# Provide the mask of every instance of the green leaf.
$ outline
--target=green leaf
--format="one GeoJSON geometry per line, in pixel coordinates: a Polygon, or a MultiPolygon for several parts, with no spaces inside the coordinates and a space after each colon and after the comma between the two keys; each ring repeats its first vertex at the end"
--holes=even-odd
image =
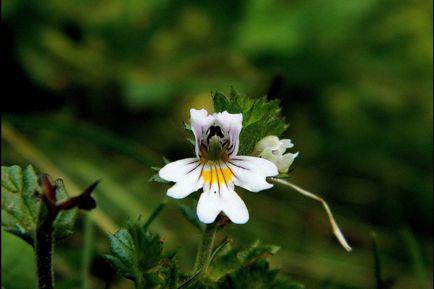
{"type": "Polygon", "coordinates": [[[257,241],[251,245],[248,249],[243,251],[238,254],[238,258],[243,262],[245,263],[249,263],[255,260],[256,259],[261,258],[265,259],[271,256],[276,254],[280,248],[280,247],[273,245],[261,245],[259,241],[257,241]]]}
{"type": "Polygon", "coordinates": [[[165,207],[167,203],[166,201],[163,201],[151,214],[149,218],[147,220],[143,226],[143,229],[147,231],[149,228],[149,227],[154,221],[161,212],[165,207]]]}
{"type": "Polygon", "coordinates": [[[195,211],[191,208],[185,205],[179,203],[177,204],[182,214],[185,218],[187,220],[198,229],[199,229],[199,231],[203,232],[205,228],[205,225],[199,220],[195,211]]]}
{"type": "Polygon", "coordinates": [[[2,225],[5,231],[7,231],[21,238],[29,244],[33,244],[34,235],[36,228],[37,220],[40,209],[41,203],[38,193],[39,188],[37,176],[32,166],[28,165],[25,170],[18,166],[12,166],[8,167],[2,166],[1,170],[2,176],[2,188],[1,193],[2,207],[1,211],[2,215],[2,225]]]}
{"type": "MultiPolygon", "coordinates": [[[[105,255],[106,260],[124,277],[134,281],[137,289],[148,288],[160,288],[169,285],[174,282],[176,271],[173,267],[174,263],[175,254],[163,255],[163,246],[161,241],[159,235],[150,233],[146,229],[149,224],[142,225],[139,221],[127,223],[126,228],[122,228],[116,233],[109,237],[112,255],[105,255]]],[[[156,210],[158,213],[161,209],[156,210]]]]}
{"type": "Polygon", "coordinates": [[[229,98],[220,92],[213,92],[212,96],[215,112],[227,111],[230,113],[243,113],[243,128],[240,134],[240,139],[239,154],[244,155],[252,153],[253,150],[256,143],[264,137],[270,135],[274,135],[279,136],[287,129],[288,125],[281,115],[280,102],[277,100],[268,100],[264,97],[253,99],[241,95],[232,87],[229,98]]]}
{"type": "Polygon", "coordinates": [[[164,183],[169,184],[173,182],[171,182],[166,180],[160,177],[158,173],[157,173],[153,175],[149,178],[149,181],[164,183]]]}
{"type": "Polygon", "coordinates": [[[279,247],[272,245],[261,245],[259,241],[257,241],[250,246],[250,247],[246,249],[238,248],[231,248],[230,244],[225,245],[221,252],[216,254],[215,259],[211,265],[209,271],[211,279],[216,281],[220,279],[224,276],[237,270],[242,267],[254,262],[259,259],[264,260],[273,255],[279,250],[279,247]]]}
{"type": "MultiPolygon", "coordinates": [[[[73,234],[73,230],[78,211],[77,207],[72,209],[60,211],[53,224],[54,230],[54,238],[55,242],[59,242],[67,238],[73,234]]],[[[56,198],[57,202],[61,202],[68,199],[68,195],[62,179],[58,178],[55,183],[56,191],[56,198]]]]}
{"type": "MultiPolygon", "coordinates": [[[[41,200],[39,196],[40,192],[37,175],[31,165],[27,166],[24,170],[20,167],[15,165],[10,167],[2,166],[2,225],[4,230],[16,235],[24,240],[29,244],[33,244],[34,237],[42,204],[41,200]]],[[[54,222],[54,241],[58,242],[70,236],[73,232],[73,228],[78,209],[60,211],[54,222]]],[[[57,201],[67,200],[68,196],[62,180],[58,179],[56,182],[56,195],[57,201]]]]}
{"type": "Polygon", "coordinates": [[[224,289],[240,289],[244,288],[261,289],[266,289],[270,288],[277,289],[302,289],[302,285],[287,278],[278,276],[279,270],[275,269],[271,269],[268,260],[269,257],[277,253],[280,247],[272,245],[262,245],[257,241],[248,248],[244,249],[238,248],[227,250],[226,253],[221,254],[212,265],[211,272],[212,279],[219,282],[219,288],[224,289]]]}
{"type": "Polygon", "coordinates": [[[221,282],[219,288],[222,289],[243,289],[247,288],[252,289],[267,289],[271,288],[276,289],[300,289],[304,287],[298,283],[292,281],[285,278],[278,277],[278,270],[270,269],[269,263],[265,260],[258,260],[246,266],[242,267],[238,270],[225,276],[221,282]]]}
{"type": "Polygon", "coordinates": [[[134,281],[136,277],[136,273],[133,266],[134,266],[136,262],[134,254],[135,249],[132,238],[127,229],[120,229],[113,235],[109,236],[110,245],[113,255],[106,255],[105,257],[118,272],[120,274],[126,278],[130,279],[134,281]]]}
{"type": "Polygon", "coordinates": [[[213,91],[212,98],[214,107],[214,111],[217,112],[221,112],[229,109],[230,107],[230,103],[226,96],[223,94],[217,91],[215,91],[214,93],[213,91]]]}

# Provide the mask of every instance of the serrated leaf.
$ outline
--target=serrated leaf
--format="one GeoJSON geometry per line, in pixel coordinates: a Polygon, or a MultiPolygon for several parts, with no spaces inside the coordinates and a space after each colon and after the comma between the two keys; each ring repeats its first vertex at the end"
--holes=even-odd
{"type": "Polygon", "coordinates": [[[224,277],[220,282],[219,289],[242,289],[246,288],[257,289],[267,289],[271,288],[276,289],[301,289],[304,287],[298,283],[297,283],[285,278],[278,277],[278,270],[274,269],[270,269],[269,263],[265,260],[260,259],[256,261],[233,272],[224,277]]]}
{"type": "Polygon", "coordinates": [[[240,134],[240,138],[239,155],[247,155],[252,153],[256,143],[264,137],[270,135],[274,135],[279,136],[286,130],[288,126],[280,113],[280,104],[278,100],[268,100],[264,97],[256,99],[252,99],[245,96],[240,95],[235,89],[231,88],[230,96],[229,98],[220,92],[213,92],[212,96],[215,112],[227,111],[230,113],[243,113],[243,128],[240,134]]]}
{"type": "Polygon", "coordinates": [[[130,266],[129,268],[126,264],[122,263],[122,261],[116,257],[111,255],[104,255],[105,260],[114,268],[115,268],[118,273],[125,278],[135,281],[135,276],[133,275],[131,275],[130,266]]]}
{"type": "Polygon", "coordinates": [[[238,255],[238,259],[245,264],[249,263],[255,260],[260,258],[265,259],[277,253],[280,248],[280,247],[273,245],[261,245],[259,241],[256,241],[246,250],[241,251],[238,255]]]}
{"type": "Polygon", "coordinates": [[[212,97],[214,109],[215,112],[221,112],[229,109],[230,104],[229,101],[225,95],[217,91],[216,91],[212,93],[212,97]]]}
{"type": "Polygon", "coordinates": [[[112,255],[106,255],[105,258],[117,271],[121,275],[135,282],[137,288],[155,288],[164,286],[173,281],[170,274],[173,274],[171,267],[173,265],[172,260],[175,254],[170,254],[169,258],[162,254],[163,248],[159,235],[153,234],[146,230],[147,226],[142,225],[139,221],[127,224],[126,228],[123,228],[113,235],[109,237],[112,255]]]}
{"type": "Polygon", "coordinates": [[[279,250],[279,246],[269,245],[261,245],[259,241],[257,241],[246,249],[238,248],[230,248],[230,245],[226,245],[227,251],[223,253],[216,257],[209,270],[211,278],[216,281],[220,279],[224,276],[238,270],[242,267],[246,266],[259,260],[265,260],[269,257],[273,255],[279,250]]]}
{"type": "Polygon", "coordinates": [[[124,277],[134,281],[136,280],[136,273],[134,270],[134,266],[136,262],[134,252],[135,250],[132,238],[127,229],[123,229],[118,230],[114,235],[109,236],[110,245],[113,255],[106,255],[105,257],[110,264],[124,277]]]}
{"type": "Polygon", "coordinates": [[[5,230],[21,238],[30,244],[33,243],[34,234],[36,229],[37,219],[40,210],[41,202],[37,194],[39,188],[36,174],[32,166],[28,165],[24,170],[18,166],[12,166],[8,167],[2,166],[2,188],[1,192],[2,208],[2,225],[5,230]]]}
{"type": "MultiPolygon", "coordinates": [[[[2,167],[2,225],[5,230],[18,236],[30,244],[33,244],[34,237],[42,204],[41,200],[39,196],[40,192],[37,175],[30,164],[24,170],[18,166],[2,167]]],[[[54,229],[54,241],[58,242],[70,236],[73,232],[73,228],[77,212],[77,208],[72,210],[61,211],[56,218],[53,225],[54,229]]],[[[56,182],[56,196],[58,201],[62,201],[69,198],[62,180],[58,179],[56,182]]]]}
{"type": "Polygon", "coordinates": [[[203,232],[205,228],[205,226],[198,218],[196,212],[189,207],[185,205],[178,203],[178,206],[182,214],[185,218],[188,221],[200,231],[203,232]]]}

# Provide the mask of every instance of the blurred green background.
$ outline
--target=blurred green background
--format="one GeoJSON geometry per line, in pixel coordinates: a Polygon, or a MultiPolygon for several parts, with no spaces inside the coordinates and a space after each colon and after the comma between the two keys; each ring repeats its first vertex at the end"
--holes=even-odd
{"type": "MultiPolygon", "coordinates": [[[[291,181],[326,198],[354,250],[349,254],[342,249],[332,235],[325,213],[319,204],[283,187],[255,194],[239,191],[252,214],[248,224],[227,229],[237,245],[248,245],[257,239],[283,247],[273,259],[273,265],[309,288],[375,288],[373,258],[370,246],[371,233],[376,231],[384,276],[393,288],[412,289],[432,288],[433,247],[432,140],[433,126],[432,71],[432,1],[414,0],[327,0],[161,1],[130,0],[126,1],[2,1],[2,66],[3,72],[2,165],[33,165],[55,177],[63,177],[71,194],[76,194],[96,179],[103,179],[96,193],[99,208],[87,222],[83,214],[78,221],[76,235],[56,248],[55,255],[57,288],[81,288],[84,265],[89,267],[88,288],[133,288],[132,283],[117,276],[100,256],[109,252],[105,230],[111,230],[140,215],[146,217],[165,197],[166,185],[147,182],[153,172],[149,167],[163,165],[162,155],[171,160],[192,156],[194,150],[186,140],[187,134],[183,127],[190,107],[211,109],[210,90],[220,90],[227,93],[231,85],[241,92],[256,97],[264,95],[282,100],[284,116],[291,125],[284,136],[293,140],[300,155],[294,163],[291,181]],[[82,256],[85,228],[92,253],[88,262],[82,256]]],[[[168,249],[179,249],[180,266],[188,271],[201,235],[181,215],[172,199],[168,205],[152,229],[162,234],[168,249]]],[[[30,248],[16,237],[2,233],[2,284],[5,289],[33,288],[34,267],[30,248]]],[[[194,196],[181,202],[192,205],[194,196]]]]}

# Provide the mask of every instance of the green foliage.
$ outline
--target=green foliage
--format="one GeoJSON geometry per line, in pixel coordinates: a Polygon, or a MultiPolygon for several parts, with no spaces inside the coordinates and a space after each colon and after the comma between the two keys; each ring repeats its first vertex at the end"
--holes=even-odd
{"type": "Polygon", "coordinates": [[[210,269],[210,277],[214,280],[218,280],[222,278],[227,274],[234,272],[240,268],[246,266],[251,263],[258,259],[265,259],[270,256],[274,255],[279,249],[279,247],[270,245],[261,245],[259,241],[257,241],[247,248],[231,248],[230,245],[226,246],[222,251],[215,259],[210,269]]]}
{"type": "Polygon", "coordinates": [[[169,184],[173,182],[171,182],[161,178],[158,173],[156,173],[152,175],[149,179],[149,181],[154,182],[164,183],[169,184]]]}
{"type": "Polygon", "coordinates": [[[227,275],[223,280],[219,286],[219,289],[242,289],[246,288],[253,289],[300,289],[305,287],[297,283],[278,276],[279,271],[271,269],[269,264],[266,260],[258,259],[247,265],[240,268],[236,271],[227,275]]]}
{"type": "Polygon", "coordinates": [[[276,253],[280,249],[276,246],[268,245],[261,245],[259,240],[247,248],[230,248],[230,245],[223,239],[224,248],[217,254],[217,256],[210,265],[208,279],[203,280],[192,284],[191,288],[235,289],[242,289],[246,288],[259,289],[299,289],[304,287],[300,284],[283,277],[279,276],[279,270],[275,269],[271,269],[268,258],[276,253]]]}
{"type": "Polygon", "coordinates": [[[31,244],[33,243],[34,235],[36,228],[38,215],[40,210],[41,202],[37,194],[39,189],[37,176],[32,166],[27,166],[24,172],[21,167],[15,165],[8,167],[2,166],[1,170],[2,180],[1,198],[2,204],[1,212],[2,220],[2,225],[5,231],[7,231],[21,238],[31,244]]]}
{"type": "Polygon", "coordinates": [[[173,288],[169,287],[176,282],[175,254],[163,254],[163,243],[158,235],[148,231],[149,226],[163,207],[159,206],[151,216],[148,221],[143,224],[138,220],[134,222],[129,222],[126,227],[121,229],[113,235],[109,236],[110,244],[112,255],[105,255],[106,260],[124,277],[133,280],[137,289],[154,288],[173,288]]]}
{"type": "MultiPolygon", "coordinates": [[[[24,240],[29,244],[33,244],[34,238],[42,203],[40,197],[41,190],[38,183],[38,178],[32,166],[28,165],[24,170],[20,167],[15,165],[10,167],[2,166],[2,225],[4,230],[16,235],[24,240]]],[[[78,209],[61,210],[54,223],[54,240],[58,242],[70,236],[73,232],[73,228],[78,209]]],[[[67,199],[68,195],[62,180],[56,180],[55,193],[58,201],[63,201],[67,199]]]]}
{"type": "Polygon", "coordinates": [[[287,129],[288,125],[281,115],[281,110],[279,100],[268,100],[264,97],[253,99],[238,93],[235,89],[231,88],[231,90],[229,98],[220,92],[213,92],[212,97],[215,112],[227,111],[230,113],[243,113],[243,128],[240,134],[240,139],[239,154],[250,154],[253,150],[256,143],[264,137],[270,135],[275,135],[279,136],[287,129]]]}
{"type": "MultiPolygon", "coordinates": [[[[78,210],[77,208],[66,210],[61,210],[55,220],[53,225],[54,227],[54,239],[56,243],[67,238],[73,234],[73,230],[78,210]]],[[[55,181],[56,195],[57,202],[61,202],[67,200],[68,196],[63,180],[59,178],[55,181]]]]}
{"type": "MultiPolygon", "coordinates": [[[[263,245],[258,241],[247,248],[230,248],[231,240],[226,237],[213,249],[211,256],[211,263],[205,278],[200,278],[198,272],[191,274],[183,272],[178,272],[177,264],[175,256],[177,252],[169,253],[163,253],[163,243],[160,239],[159,235],[149,232],[149,226],[162,209],[164,205],[160,205],[143,225],[140,220],[130,222],[113,235],[109,236],[111,255],[105,255],[105,259],[112,265],[120,275],[134,281],[136,289],[149,288],[158,288],[199,289],[253,288],[298,289],[303,287],[298,284],[279,276],[279,270],[271,269],[268,261],[269,257],[277,253],[280,247],[269,245],[263,245]]],[[[183,216],[189,219],[189,215],[194,215],[188,207],[180,206],[181,211],[186,212],[183,216]]],[[[195,227],[195,222],[191,221],[195,227]]]]}
{"type": "Polygon", "coordinates": [[[178,203],[178,206],[182,214],[185,218],[188,221],[200,231],[203,232],[205,228],[205,227],[204,223],[200,222],[196,213],[193,209],[185,205],[178,203]]]}

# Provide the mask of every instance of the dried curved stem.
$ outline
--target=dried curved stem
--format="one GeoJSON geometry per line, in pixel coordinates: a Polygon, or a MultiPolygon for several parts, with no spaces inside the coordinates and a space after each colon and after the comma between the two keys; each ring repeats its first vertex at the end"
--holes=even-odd
{"type": "Polygon", "coordinates": [[[297,185],[291,183],[285,180],[277,178],[271,178],[273,181],[290,187],[292,188],[303,195],[313,199],[320,202],[323,206],[327,214],[334,234],[338,240],[341,245],[349,252],[352,250],[342,233],[336,222],[328,205],[326,201],[322,198],[297,186],[297,185]]]}

